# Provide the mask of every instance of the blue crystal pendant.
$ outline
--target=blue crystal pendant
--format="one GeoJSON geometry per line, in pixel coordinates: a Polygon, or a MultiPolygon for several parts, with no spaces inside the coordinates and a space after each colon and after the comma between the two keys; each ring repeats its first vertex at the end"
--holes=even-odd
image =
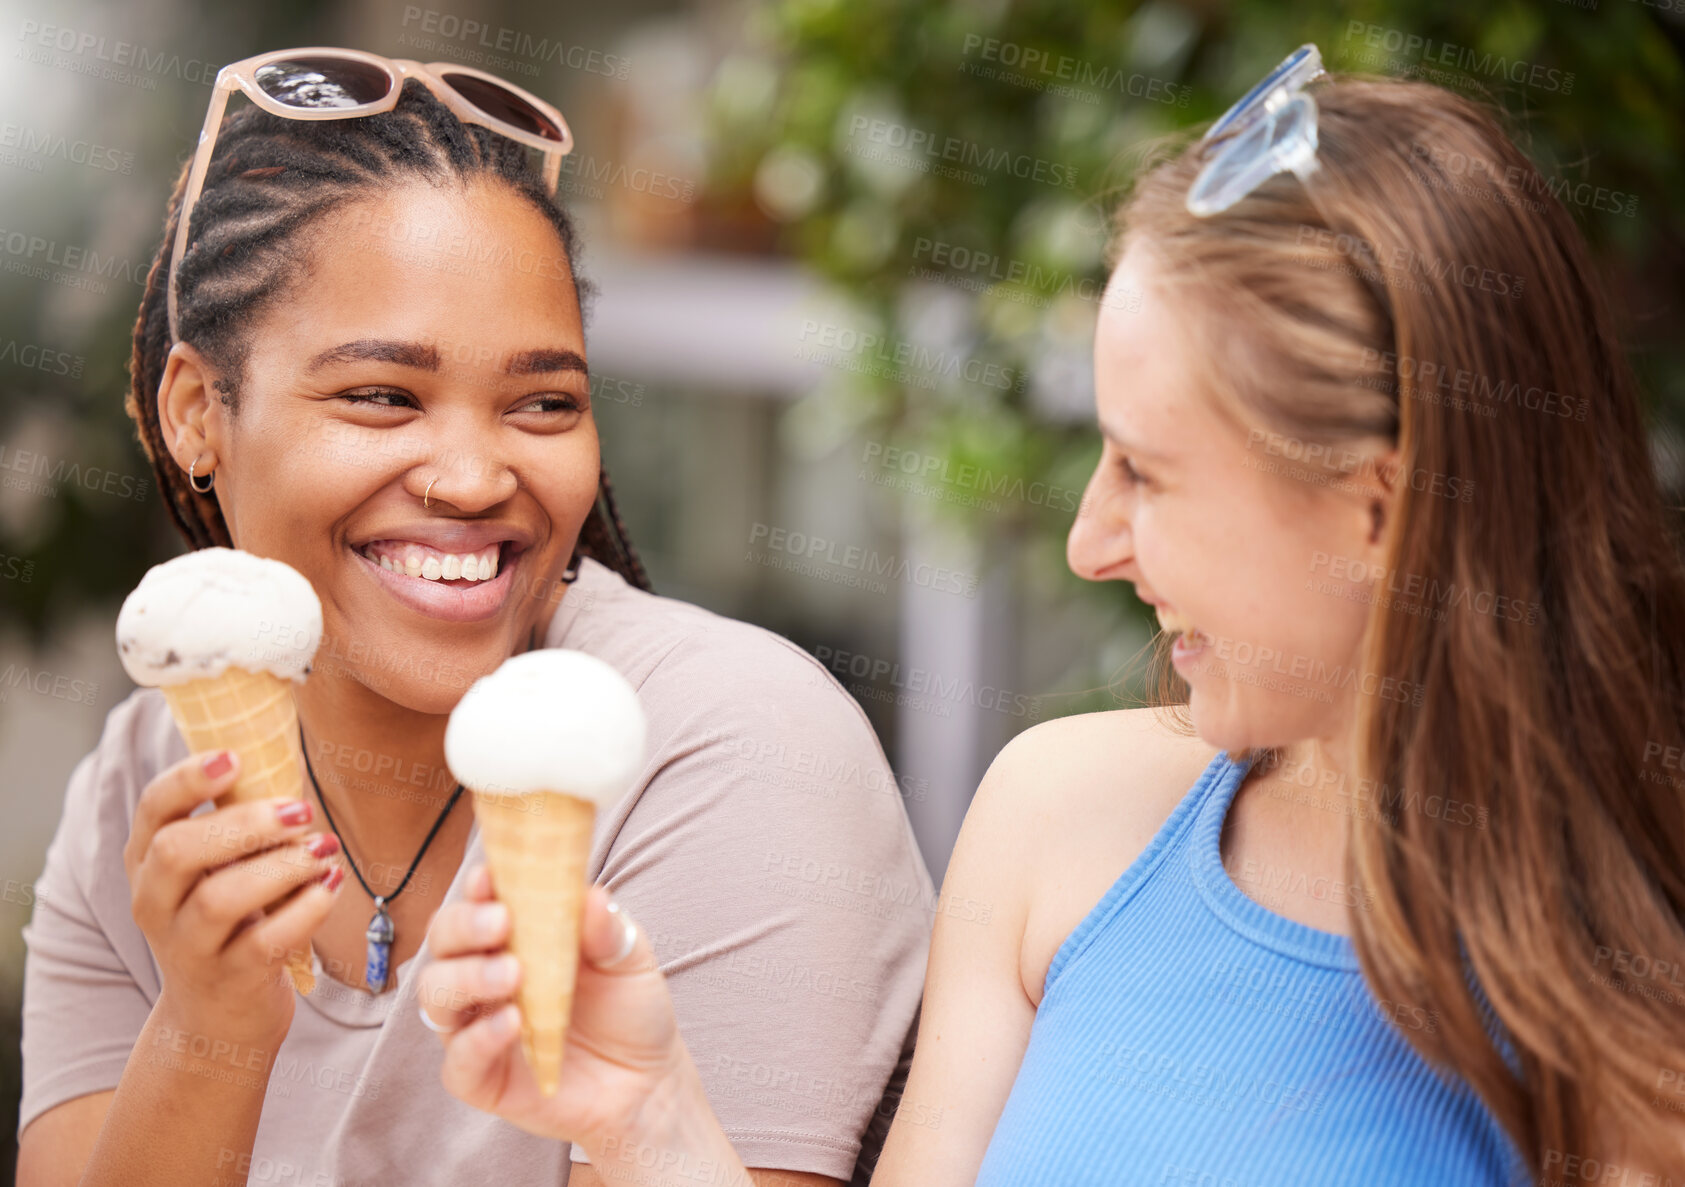
{"type": "Polygon", "coordinates": [[[367,948],[365,971],[366,988],[372,993],[378,994],[384,990],[389,974],[389,956],[395,933],[394,925],[386,910],[384,897],[375,897],[376,911],[366,930],[367,948]]]}

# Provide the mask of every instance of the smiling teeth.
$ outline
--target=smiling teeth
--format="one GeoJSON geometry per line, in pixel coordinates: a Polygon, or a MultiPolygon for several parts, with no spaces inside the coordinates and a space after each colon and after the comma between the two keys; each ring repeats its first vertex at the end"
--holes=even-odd
{"type": "Polygon", "coordinates": [[[1198,642],[1204,638],[1203,634],[1176,610],[1162,605],[1156,608],[1157,619],[1162,630],[1170,634],[1181,633],[1191,643],[1198,642]]]}
{"type": "Polygon", "coordinates": [[[380,541],[364,546],[361,550],[364,556],[390,571],[431,581],[452,580],[488,581],[497,576],[500,545],[492,545],[478,553],[458,554],[441,553],[421,545],[398,541],[380,541]]]}

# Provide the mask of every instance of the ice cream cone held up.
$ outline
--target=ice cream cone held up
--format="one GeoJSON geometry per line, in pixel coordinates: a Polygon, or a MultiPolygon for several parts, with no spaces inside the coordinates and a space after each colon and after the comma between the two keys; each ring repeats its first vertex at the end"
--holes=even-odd
{"type": "Polygon", "coordinates": [[[574,994],[591,843],[597,809],[612,804],[631,787],[643,764],[646,724],[635,690],[606,662],[576,650],[546,649],[512,656],[493,673],[473,683],[451,714],[444,741],[446,760],[454,776],[473,793],[475,813],[497,897],[509,907],[512,927],[509,948],[523,966],[517,997],[521,1013],[523,1052],[544,1095],[556,1093],[574,994]]]}
{"type": "MultiPolygon", "coordinates": [[[[240,772],[235,785],[216,799],[216,807],[268,797],[303,798],[303,775],[294,687],[305,678],[322,635],[321,605],[307,579],[285,563],[224,547],[193,551],[151,568],[125,601],[117,621],[117,645],[124,668],[137,684],[160,687],[191,753],[228,748],[239,756],[240,772]]],[[[287,968],[297,990],[308,995],[315,985],[309,952],[288,955],[287,968]]]]}

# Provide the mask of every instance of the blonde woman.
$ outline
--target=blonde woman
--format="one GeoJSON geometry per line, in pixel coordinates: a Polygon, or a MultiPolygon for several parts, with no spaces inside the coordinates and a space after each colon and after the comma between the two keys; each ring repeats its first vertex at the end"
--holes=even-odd
{"type": "MultiPolygon", "coordinates": [[[[1685,731],[1685,582],[1664,515],[1637,398],[1583,245],[1566,211],[1542,194],[1537,173],[1486,112],[1445,90],[1408,82],[1327,78],[1305,46],[1226,115],[1197,146],[1149,172],[1123,209],[1112,291],[1145,297],[1104,303],[1093,354],[1103,452],[1069,539],[1069,564],[1085,579],[1128,582],[1159,613],[1187,732],[1155,709],[1078,716],[1030,729],[997,757],[970,808],[942,892],[992,904],[987,926],[938,912],[912,1074],[873,1182],[901,1187],[1151,1183],[1239,1187],[1659,1181],[1685,1164],[1685,1008],[1644,973],[1685,962],[1685,796],[1661,764],[1685,731]],[[1447,160],[1490,165],[1447,185],[1447,160]]],[[[646,1184],[742,1182],[671,1015],[645,939],[618,961],[617,924],[597,900],[563,1095],[543,1101],[512,1047],[514,1008],[476,978],[496,935],[470,935],[465,906],[440,913],[427,985],[479,996],[470,1009],[439,1011],[451,1091],[536,1133],[579,1141],[605,1176],[646,1184]]]]}

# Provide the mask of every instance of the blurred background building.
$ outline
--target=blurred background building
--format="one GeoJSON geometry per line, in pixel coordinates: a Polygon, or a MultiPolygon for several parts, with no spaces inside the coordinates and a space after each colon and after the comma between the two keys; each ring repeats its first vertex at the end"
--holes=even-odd
{"type": "Polygon", "coordinates": [[[7,824],[0,832],[0,1082],[14,1105],[22,926],[70,772],[130,687],[112,645],[116,607],[148,566],[180,551],[122,407],[131,329],[172,181],[192,148],[218,66],[268,48],[325,44],[481,66],[558,103],[578,136],[562,185],[584,233],[581,269],[600,289],[586,327],[605,460],[658,591],[778,630],[820,658],[864,706],[882,737],[932,873],[939,879],[968,800],[991,757],[1016,733],[1048,717],[1127,703],[1140,695],[1147,621],[1126,589],[1087,587],[1065,571],[1062,543],[1093,461],[1091,335],[1103,283],[1108,216],[1145,144],[1211,118],[1295,45],[1314,39],[1332,69],[1425,77],[1497,103],[1598,251],[1651,401],[1657,457],[1677,505],[1683,488],[1675,446],[1685,407],[1685,4],[1613,0],[1456,3],[1397,0],[1285,7],[1257,1],[624,0],[616,5],[470,0],[223,5],[177,0],[0,3],[0,366],[0,764],[7,824]]]}

